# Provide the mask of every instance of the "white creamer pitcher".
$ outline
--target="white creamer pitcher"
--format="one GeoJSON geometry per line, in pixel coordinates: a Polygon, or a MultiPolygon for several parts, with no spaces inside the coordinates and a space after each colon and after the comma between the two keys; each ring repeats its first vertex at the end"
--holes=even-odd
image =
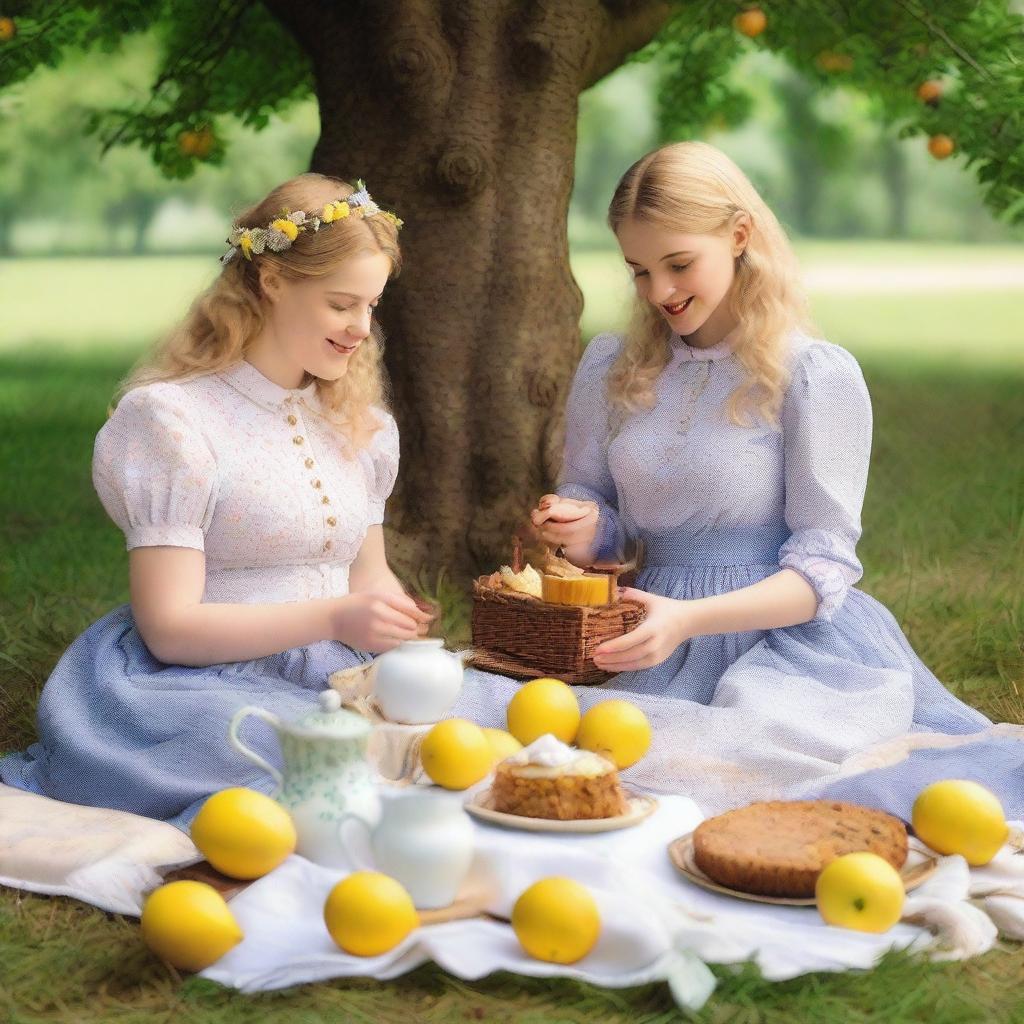
{"type": "Polygon", "coordinates": [[[382,813],[380,822],[374,829],[363,829],[362,841],[352,842],[358,827],[355,821],[343,825],[342,834],[347,841],[350,860],[362,869],[380,871],[396,879],[406,888],[418,909],[437,909],[449,906],[455,901],[472,862],[474,847],[473,825],[462,804],[463,794],[425,786],[411,786],[399,789],[382,789],[382,813]]]}

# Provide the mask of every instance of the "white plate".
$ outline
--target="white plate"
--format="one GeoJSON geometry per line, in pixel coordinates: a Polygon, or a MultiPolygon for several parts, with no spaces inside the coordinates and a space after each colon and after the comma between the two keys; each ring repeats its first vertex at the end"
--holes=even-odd
{"type": "Polygon", "coordinates": [[[659,805],[654,797],[638,794],[625,789],[629,810],[624,814],[607,818],[564,820],[529,817],[497,811],[490,804],[491,793],[489,788],[472,795],[465,805],[466,810],[479,819],[495,824],[528,831],[570,833],[597,833],[631,827],[649,816],[659,805]]]}
{"type": "MultiPolygon", "coordinates": [[[[673,840],[668,847],[669,857],[674,867],[691,882],[707,890],[754,902],[788,906],[816,906],[815,897],[778,897],[744,892],[714,881],[697,866],[693,848],[693,832],[673,840]]],[[[937,869],[938,859],[935,855],[922,853],[920,857],[910,857],[900,870],[905,889],[909,891],[926,881],[937,869]]]]}

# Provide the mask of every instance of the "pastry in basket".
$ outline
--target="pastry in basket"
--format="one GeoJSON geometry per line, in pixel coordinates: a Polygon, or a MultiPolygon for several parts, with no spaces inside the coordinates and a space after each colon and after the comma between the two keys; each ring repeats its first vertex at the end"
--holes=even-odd
{"type": "Polygon", "coordinates": [[[530,562],[524,561],[522,546],[517,537],[510,563],[491,574],[479,577],[473,582],[472,637],[474,667],[522,679],[554,677],[573,685],[599,684],[609,677],[593,663],[593,650],[606,640],[618,637],[636,627],[644,619],[645,607],[637,601],[619,599],[616,587],[620,565],[609,566],[607,571],[588,573],[546,549],[530,562]],[[553,601],[553,588],[563,588],[553,601]]]}
{"type": "Polygon", "coordinates": [[[614,817],[628,812],[628,805],[614,765],[601,755],[569,747],[550,734],[546,734],[497,765],[491,789],[491,805],[497,811],[528,817],[564,820],[578,820],[614,817]]]}
{"type": "Polygon", "coordinates": [[[703,821],[693,834],[694,858],[701,871],[718,883],[743,892],[776,897],[813,897],[818,875],[829,862],[842,855],[865,850],[879,855],[899,871],[907,858],[907,830],[900,820],[883,812],[856,805],[832,801],[758,802],[703,821]]]}

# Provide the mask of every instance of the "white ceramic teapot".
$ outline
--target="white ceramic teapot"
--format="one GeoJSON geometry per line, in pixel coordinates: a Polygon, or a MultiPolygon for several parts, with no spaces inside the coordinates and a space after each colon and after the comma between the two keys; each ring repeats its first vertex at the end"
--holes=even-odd
{"type": "Polygon", "coordinates": [[[440,721],[454,704],[462,688],[464,662],[472,652],[452,653],[445,650],[443,639],[419,639],[406,641],[374,660],[374,696],[384,717],[393,722],[404,724],[426,724],[440,721]]]}
{"type": "Polygon", "coordinates": [[[294,722],[285,722],[264,708],[253,706],[242,707],[234,716],[229,726],[229,740],[233,748],[273,776],[279,786],[273,795],[291,814],[298,836],[297,853],[321,865],[348,869],[352,867],[339,832],[342,821],[356,816],[372,829],[380,819],[380,801],[377,789],[377,779],[366,757],[367,743],[373,727],[360,715],[341,708],[341,696],[332,689],[320,693],[320,710],[309,713],[294,722]],[[238,734],[243,720],[251,714],[273,726],[278,737],[284,761],[284,774],[242,743],[238,734]]]}
{"type": "Polygon", "coordinates": [[[474,831],[472,822],[463,808],[463,794],[433,787],[415,785],[402,788],[382,788],[382,816],[379,824],[365,835],[361,843],[353,842],[354,822],[342,824],[342,834],[348,849],[349,860],[361,869],[382,871],[399,881],[409,892],[417,909],[437,909],[449,906],[454,902],[471,865],[474,851],[474,831]]]}

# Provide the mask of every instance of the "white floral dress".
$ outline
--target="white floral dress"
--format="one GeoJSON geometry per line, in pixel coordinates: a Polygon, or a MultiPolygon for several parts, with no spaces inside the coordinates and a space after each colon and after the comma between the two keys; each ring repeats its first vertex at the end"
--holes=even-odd
{"type": "MultiPolygon", "coordinates": [[[[126,394],[96,437],[93,482],[106,510],[125,535],[128,548],[166,545],[204,550],[206,568],[205,603],[280,603],[346,595],[349,571],[370,526],[381,523],[398,468],[398,433],[392,416],[377,409],[381,426],[366,449],[349,455],[335,427],[323,414],[314,384],[295,390],[280,388],[243,360],[224,372],[141,387],[126,394]]],[[[273,780],[229,747],[226,728],[236,709],[253,702],[289,718],[312,708],[329,672],[370,659],[340,643],[324,642],[251,661],[199,668],[165,665],[148,652],[126,604],[106,615],[73,642],[48,679],[38,705],[39,742],[0,761],[0,781],[65,801],[129,810],[186,827],[207,795],[232,784],[270,790],[273,780]]],[[[275,736],[267,726],[248,720],[245,742],[274,764],[281,764],[275,736]]]]}

